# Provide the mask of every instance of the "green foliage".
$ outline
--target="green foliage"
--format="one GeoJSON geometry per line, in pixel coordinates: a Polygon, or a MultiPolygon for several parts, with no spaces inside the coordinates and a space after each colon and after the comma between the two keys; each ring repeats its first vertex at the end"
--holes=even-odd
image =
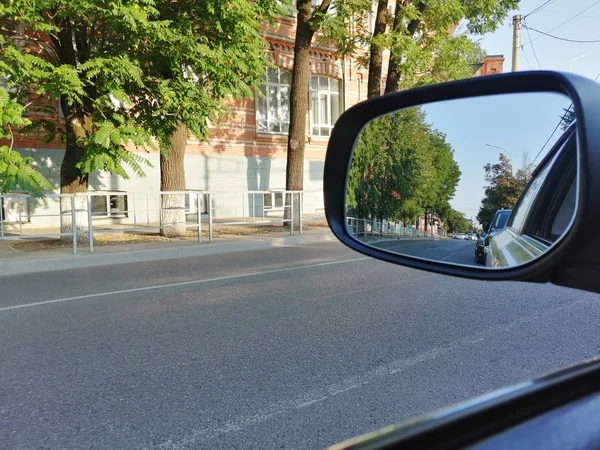
{"type": "Polygon", "coordinates": [[[425,212],[441,214],[449,209],[448,202],[453,196],[460,177],[460,172],[453,156],[453,151],[443,135],[426,123],[424,113],[418,108],[409,108],[374,120],[365,127],[355,147],[348,183],[347,205],[351,213],[361,218],[410,222],[425,212]]]}
{"type": "Polygon", "coordinates": [[[527,169],[518,171],[513,175],[512,167],[507,157],[501,153],[499,158],[499,162],[495,164],[488,164],[484,166],[486,182],[490,183],[484,189],[485,194],[480,207],[477,217],[478,223],[490,223],[496,211],[500,209],[512,209],[524,190],[531,177],[531,171],[527,169]]]}
{"type": "MultiPolygon", "coordinates": [[[[52,187],[42,174],[32,167],[33,161],[31,158],[24,158],[17,152],[12,150],[12,146],[2,145],[0,148],[0,193],[6,193],[11,191],[22,190],[30,191],[34,196],[42,196],[44,191],[50,191],[52,187]]],[[[13,129],[26,126],[30,123],[22,115],[23,107],[10,99],[8,94],[4,90],[0,89],[0,122],[2,125],[0,128],[0,139],[7,139],[12,141],[13,137],[13,129]]]]}
{"type": "Polygon", "coordinates": [[[220,0],[183,0],[175,2],[157,2],[158,18],[169,22],[169,33],[148,43],[137,51],[139,66],[143,72],[144,86],[131,92],[132,100],[132,116],[141,124],[151,129],[158,138],[163,152],[167,154],[171,141],[170,136],[179,124],[184,124],[198,139],[206,139],[208,132],[208,121],[217,122],[228,111],[223,102],[229,98],[244,98],[253,95],[253,91],[263,82],[269,55],[261,29],[265,20],[272,20],[274,14],[284,12],[276,0],[251,1],[247,0],[231,0],[227,2],[220,0]]]}
{"type": "Polygon", "coordinates": [[[334,15],[327,15],[321,22],[321,30],[325,39],[334,42],[340,54],[355,55],[363,67],[368,67],[369,55],[358,51],[362,47],[368,47],[374,43],[392,52],[398,63],[395,67],[399,74],[401,89],[469,77],[478,69],[485,55],[479,43],[465,34],[480,35],[495,31],[506,18],[511,10],[517,8],[519,0],[409,0],[399,3],[399,7],[386,18],[387,32],[375,38],[370,33],[369,27],[365,25],[368,13],[375,14],[376,2],[365,2],[361,0],[333,0],[334,15]],[[459,23],[465,23],[465,32],[455,32],[459,23]],[[394,28],[394,22],[400,24],[394,28]]]}
{"type": "Polygon", "coordinates": [[[20,132],[46,131],[48,138],[62,138],[69,146],[84,146],[74,164],[84,176],[95,170],[107,170],[125,177],[128,169],[138,176],[144,176],[145,159],[126,150],[127,146],[152,147],[157,139],[163,152],[168,152],[170,136],[177,124],[182,123],[199,138],[206,139],[209,121],[217,121],[227,110],[224,105],[226,99],[248,97],[263,78],[268,53],[261,29],[265,21],[272,21],[274,15],[283,11],[276,0],[180,0],[176,1],[138,0],[13,0],[0,6],[0,78],[6,78],[9,87],[36,94],[36,99],[20,98],[21,103],[31,110],[43,104],[60,101],[67,122],[66,133],[46,118],[36,118],[21,128],[20,132]]]}
{"type": "Polygon", "coordinates": [[[457,233],[465,233],[470,231],[471,227],[469,223],[463,214],[451,208],[449,208],[441,217],[446,228],[446,232],[457,233]]]}

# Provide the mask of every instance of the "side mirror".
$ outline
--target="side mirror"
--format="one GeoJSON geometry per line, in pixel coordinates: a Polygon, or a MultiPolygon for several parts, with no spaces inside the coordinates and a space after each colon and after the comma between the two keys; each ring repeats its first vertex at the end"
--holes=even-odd
{"type": "MultiPolygon", "coordinates": [[[[548,282],[600,292],[600,277],[594,276],[600,265],[600,235],[594,227],[600,210],[600,104],[600,85],[581,76],[551,72],[524,72],[445,83],[387,95],[359,103],[341,115],[332,131],[325,162],[324,187],[327,220],[334,234],[346,245],[367,255],[393,263],[439,273],[477,279],[548,282]],[[486,235],[487,266],[477,265],[471,247],[461,239],[439,239],[429,223],[468,229],[467,215],[477,210],[496,224],[494,236],[486,235]],[[389,230],[385,235],[369,236],[366,222],[389,230]],[[417,223],[425,231],[416,237],[406,232],[408,225],[417,223]],[[519,166],[522,148],[535,158],[519,166]]],[[[486,234],[491,226],[484,221],[483,230],[486,234]]]]}

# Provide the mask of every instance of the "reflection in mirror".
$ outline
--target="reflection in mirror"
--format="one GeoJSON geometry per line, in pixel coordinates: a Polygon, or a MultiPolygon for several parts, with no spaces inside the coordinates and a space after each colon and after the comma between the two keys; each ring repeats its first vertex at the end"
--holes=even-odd
{"type": "Polygon", "coordinates": [[[535,259],[550,249],[557,240],[567,233],[576,209],[576,160],[575,117],[570,99],[562,94],[537,92],[475,97],[427,104],[400,110],[373,120],[364,127],[355,144],[348,180],[346,199],[347,226],[350,234],[364,243],[392,253],[455,264],[492,268],[514,267],[535,259]]]}

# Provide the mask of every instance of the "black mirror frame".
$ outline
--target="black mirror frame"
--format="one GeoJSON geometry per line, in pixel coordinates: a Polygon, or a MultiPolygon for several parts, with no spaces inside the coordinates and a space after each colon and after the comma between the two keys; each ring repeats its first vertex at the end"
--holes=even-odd
{"type": "Polygon", "coordinates": [[[593,228],[600,219],[600,84],[584,77],[568,73],[544,71],[534,71],[487,76],[439,84],[386,95],[365,101],[352,107],[341,115],[332,131],[328,146],[324,170],[324,197],[326,217],[329,225],[335,236],[345,245],[368,256],[413,268],[449,275],[482,280],[523,280],[554,283],[600,292],[600,276],[590,277],[583,274],[596,271],[600,266],[600,234],[593,228]],[[567,234],[555,244],[550,251],[539,258],[518,267],[492,270],[477,267],[455,265],[389,253],[369,246],[355,239],[349,234],[345,218],[345,202],[347,178],[355,141],[365,125],[377,117],[401,109],[433,102],[480,96],[528,92],[554,92],[566,95],[572,100],[577,120],[578,198],[574,220],[567,234]],[[590,248],[590,235],[594,244],[590,248]],[[574,275],[574,265],[578,272],[574,275]],[[580,257],[584,251],[585,257],[580,257]]]}

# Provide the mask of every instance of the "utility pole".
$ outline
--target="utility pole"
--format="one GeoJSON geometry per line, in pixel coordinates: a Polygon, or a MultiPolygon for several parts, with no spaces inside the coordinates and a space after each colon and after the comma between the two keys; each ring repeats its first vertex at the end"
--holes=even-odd
{"type": "Polygon", "coordinates": [[[513,15],[513,35],[512,58],[512,72],[515,72],[519,70],[519,54],[520,46],[521,24],[522,16],[520,15],[513,15]]]}

